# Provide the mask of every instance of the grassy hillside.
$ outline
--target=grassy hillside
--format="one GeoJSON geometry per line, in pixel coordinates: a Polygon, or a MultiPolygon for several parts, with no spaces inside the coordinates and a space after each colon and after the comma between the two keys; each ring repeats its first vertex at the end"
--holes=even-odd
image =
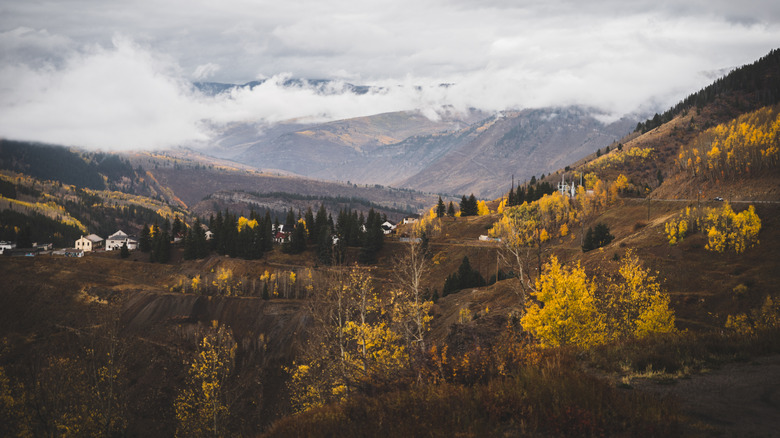
{"type": "MultiPolygon", "coordinates": [[[[148,254],[95,253],[78,260],[51,256],[0,259],[0,275],[4,280],[0,310],[0,435],[87,435],[168,436],[192,431],[225,436],[734,436],[746,432],[770,437],[778,428],[776,415],[742,415],[745,408],[763,409],[780,387],[776,365],[780,344],[777,247],[780,243],[780,198],[777,191],[777,108],[764,105],[759,88],[732,87],[674,110],[666,122],[641,130],[545,179],[556,182],[566,172],[568,182],[582,174],[587,185],[574,200],[549,196],[533,204],[509,207],[502,199],[487,203],[491,211],[483,216],[432,218],[398,228],[396,237],[386,239],[374,265],[356,265],[362,248],[344,248],[344,266],[327,266],[321,257],[322,242],[309,242],[302,254],[285,253],[279,245],[253,261],[212,254],[184,262],[184,248],[175,245],[170,263],[148,263],[148,254]],[[554,344],[527,315],[573,296],[585,298],[567,303],[569,314],[548,320],[552,326],[585,317],[581,330],[599,334],[611,320],[657,296],[668,297],[674,329],[604,335],[589,344],[572,341],[554,344]],[[649,274],[631,307],[618,299],[630,283],[621,267],[635,258],[649,274]],[[728,229],[751,222],[745,211],[761,218],[757,240],[736,251],[733,245],[719,252],[716,238],[735,239],[747,232],[728,229]],[[442,297],[445,279],[460,271],[465,259],[489,284],[464,287],[442,297]],[[410,244],[400,239],[422,230],[426,230],[422,276],[411,282],[410,244]],[[501,234],[503,241],[479,240],[512,214],[525,215],[512,234],[501,234]],[[605,227],[614,238],[597,249],[582,252],[587,229],[605,227]],[[559,276],[552,299],[542,296],[555,257],[562,273],[581,272],[585,281],[559,276]],[[518,235],[524,237],[516,264],[507,248],[518,235]],[[719,396],[708,389],[728,387],[727,395],[702,407],[693,403],[719,396]],[[686,213],[691,222],[682,232],[677,225],[686,213]],[[204,365],[203,357],[214,357],[215,368],[204,365]],[[760,133],[740,141],[739,132],[760,133]],[[678,237],[670,244],[670,223],[678,237]],[[708,372],[706,384],[697,375],[708,372]]],[[[205,196],[218,190],[305,193],[315,196],[357,196],[377,204],[433,207],[435,197],[407,191],[339,185],[264,174],[165,155],[139,155],[132,158],[133,187],[144,187],[152,196],[83,188],[4,171],[1,200],[19,213],[45,215],[49,220],[91,227],[138,226],[141,220],[181,213],[187,220],[205,196]]]]}

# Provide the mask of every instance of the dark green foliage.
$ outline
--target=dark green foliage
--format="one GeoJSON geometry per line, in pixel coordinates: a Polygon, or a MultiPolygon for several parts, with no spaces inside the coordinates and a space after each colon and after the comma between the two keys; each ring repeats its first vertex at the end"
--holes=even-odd
{"type": "Polygon", "coordinates": [[[158,227],[158,232],[155,233],[152,240],[152,248],[150,256],[150,262],[166,263],[170,260],[171,252],[171,238],[167,227],[163,226],[164,227],[158,227]]]}
{"type": "Polygon", "coordinates": [[[462,217],[469,216],[474,216],[478,215],[478,208],[477,201],[474,195],[472,193],[468,198],[464,195],[461,200],[460,207],[461,215],[462,217]]]}
{"type": "Polygon", "coordinates": [[[309,242],[317,242],[317,231],[314,224],[315,221],[313,212],[310,206],[309,206],[304,216],[304,219],[308,232],[307,238],[309,239],[309,242]]]}
{"type": "Polygon", "coordinates": [[[130,178],[134,177],[135,173],[134,170],[128,161],[115,154],[94,153],[94,160],[97,164],[97,171],[106,176],[109,181],[116,181],[124,177],[130,178]]]}
{"type": "Polygon", "coordinates": [[[463,259],[461,264],[456,272],[448,276],[445,281],[442,292],[442,297],[459,290],[468,288],[485,286],[485,280],[479,272],[471,267],[470,262],[466,255],[463,259]]]}
{"type": "MultiPolygon", "coordinates": [[[[200,250],[203,258],[211,248],[221,255],[246,259],[258,259],[273,248],[273,235],[270,211],[266,211],[262,217],[254,211],[250,212],[248,219],[257,221],[257,225],[253,228],[246,226],[239,232],[238,227],[239,216],[226,210],[223,214],[220,210],[216,216],[210,219],[209,227],[214,236],[211,242],[200,243],[204,246],[200,250]]],[[[304,227],[303,236],[303,245],[305,250],[306,240],[304,227]]],[[[196,236],[196,243],[200,241],[201,236],[196,236]]],[[[205,230],[202,237],[205,242],[205,230]]]]}
{"type": "Polygon", "coordinates": [[[136,229],[137,224],[161,222],[164,218],[154,210],[136,205],[127,205],[116,208],[110,205],[103,203],[103,199],[99,196],[93,195],[78,188],[75,192],[78,200],[66,200],[63,205],[69,214],[80,221],[94,233],[103,236],[113,234],[118,229],[131,230],[136,229]]]}
{"type": "Polygon", "coordinates": [[[361,228],[364,224],[364,220],[362,214],[359,218],[357,211],[341,210],[337,219],[336,228],[336,232],[339,238],[339,244],[345,247],[354,247],[361,246],[362,242],[362,233],[361,228]]]}
{"type": "Polygon", "coordinates": [[[509,272],[504,272],[503,270],[499,270],[496,277],[496,274],[491,275],[491,276],[487,283],[489,285],[495,284],[498,281],[506,280],[507,279],[514,278],[515,276],[514,272],[510,270],[509,272]]]}
{"type": "Polygon", "coordinates": [[[295,213],[294,212],[291,206],[286,216],[286,217],[284,225],[284,230],[285,232],[289,232],[294,229],[296,221],[295,213]]]}
{"type": "MultiPolygon", "coordinates": [[[[244,192],[259,198],[276,198],[284,200],[313,201],[318,201],[327,208],[331,208],[335,211],[336,208],[350,210],[354,208],[361,210],[366,210],[371,208],[401,214],[408,214],[410,211],[410,207],[404,208],[394,208],[372,202],[362,198],[354,197],[337,196],[307,195],[297,193],[281,192],[265,192],[263,193],[251,191],[244,192]]],[[[409,189],[393,189],[401,191],[413,191],[409,189]]],[[[284,217],[285,212],[281,217],[284,217]]]]}
{"type": "Polygon", "coordinates": [[[21,229],[17,236],[16,244],[18,249],[27,248],[33,248],[32,233],[31,228],[28,222],[21,229]]]}
{"type": "Polygon", "coordinates": [[[139,250],[143,252],[150,252],[152,248],[152,241],[150,233],[150,229],[148,225],[145,224],[141,232],[139,239],[139,250]]]}
{"type": "Polygon", "coordinates": [[[32,247],[32,242],[45,243],[52,243],[57,247],[73,247],[76,240],[83,234],[77,227],[66,225],[38,213],[23,214],[13,210],[2,210],[0,214],[0,240],[18,243],[20,237],[27,246],[18,246],[19,248],[32,247]]]}
{"type": "Polygon", "coordinates": [[[205,258],[208,255],[209,249],[204,230],[198,218],[196,218],[192,227],[187,230],[184,240],[184,259],[188,260],[205,258]]]}
{"type": "Polygon", "coordinates": [[[585,252],[602,247],[610,243],[615,238],[611,234],[608,226],[603,223],[599,223],[593,228],[589,227],[585,235],[582,247],[582,251],[585,252]]]}
{"type": "Polygon", "coordinates": [[[441,196],[439,196],[437,205],[436,210],[437,217],[441,218],[442,217],[444,216],[446,212],[446,208],[441,196]]]}
{"type": "Polygon", "coordinates": [[[507,206],[511,207],[512,206],[521,205],[525,202],[532,202],[541,199],[544,195],[548,195],[557,191],[557,186],[555,186],[549,182],[545,181],[538,182],[535,177],[532,177],[529,183],[524,186],[520,186],[515,190],[513,186],[507,196],[507,206]]]}
{"type": "Polygon", "coordinates": [[[447,209],[447,216],[450,217],[454,217],[456,213],[455,212],[454,206],[452,201],[450,201],[450,202],[447,209]]]}
{"type": "Polygon", "coordinates": [[[182,237],[184,232],[185,232],[185,226],[179,218],[179,216],[175,215],[174,221],[171,228],[171,234],[174,238],[177,237],[182,237]]]}
{"type": "Polygon", "coordinates": [[[585,234],[583,239],[582,250],[583,252],[587,252],[593,249],[594,249],[593,236],[593,231],[592,227],[589,227],[585,234]]]}
{"type": "Polygon", "coordinates": [[[11,199],[16,199],[17,195],[16,188],[14,184],[8,181],[4,180],[0,180],[0,196],[11,199]]]}
{"type": "Polygon", "coordinates": [[[317,258],[320,264],[329,265],[333,262],[333,241],[330,228],[326,223],[318,233],[317,252],[317,258]]]}
{"type": "Polygon", "coordinates": [[[105,189],[105,184],[103,178],[98,171],[98,166],[93,160],[85,161],[80,154],[63,147],[51,146],[6,140],[0,140],[0,168],[14,171],[26,174],[38,179],[45,180],[60,181],[64,183],[98,190],[105,189]]]}
{"type": "Polygon", "coordinates": [[[124,259],[129,257],[130,253],[126,243],[125,241],[122,246],[120,250],[120,257],[124,259]]]}
{"type": "Polygon", "coordinates": [[[299,254],[305,251],[307,239],[305,223],[297,222],[288,241],[282,247],[283,252],[290,254],[299,254]]]}
{"type": "Polygon", "coordinates": [[[363,236],[363,244],[359,256],[360,263],[367,264],[372,264],[376,263],[378,254],[382,248],[384,243],[384,233],[381,227],[382,221],[382,217],[371,208],[368,215],[365,226],[366,230],[363,236]]]}

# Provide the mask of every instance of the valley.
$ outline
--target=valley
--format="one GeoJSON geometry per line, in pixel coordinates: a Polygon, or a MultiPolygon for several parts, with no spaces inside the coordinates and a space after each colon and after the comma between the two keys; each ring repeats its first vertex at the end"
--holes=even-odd
{"type": "Polygon", "coordinates": [[[435,122],[413,113],[383,115],[317,125],[279,127],[274,136],[257,139],[255,127],[238,126],[223,138],[218,158],[188,149],[114,154],[5,140],[0,141],[0,240],[19,256],[0,256],[0,436],[691,436],[767,436],[777,429],[777,356],[780,352],[780,265],[776,257],[780,239],[780,94],[775,94],[780,73],[780,52],[735,70],[664,113],[640,123],[624,119],[605,126],[583,108],[529,109],[492,116],[452,114],[435,122]],[[86,233],[107,235],[120,229],[138,238],[138,249],[85,251],[68,258],[34,244],[49,243],[64,249],[86,233]],[[733,400],[712,397],[723,388],[733,392],[733,400]]]}

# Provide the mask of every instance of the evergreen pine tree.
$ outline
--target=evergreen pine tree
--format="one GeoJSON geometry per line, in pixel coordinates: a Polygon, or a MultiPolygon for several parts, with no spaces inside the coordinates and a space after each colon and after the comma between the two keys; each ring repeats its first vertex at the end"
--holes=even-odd
{"type": "Polygon", "coordinates": [[[205,257],[208,255],[209,249],[208,243],[206,239],[205,231],[199,219],[196,218],[193,224],[192,231],[193,241],[195,252],[195,258],[200,259],[205,257]]]}
{"type": "Polygon", "coordinates": [[[615,238],[611,234],[609,228],[606,224],[602,223],[598,223],[593,231],[593,249],[598,248],[605,246],[611,242],[615,238]]]}
{"type": "Polygon", "coordinates": [[[309,242],[317,242],[317,238],[316,234],[318,231],[315,226],[314,214],[310,206],[309,206],[304,216],[304,220],[307,228],[308,233],[307,238],[309,242]]]}
{"type": "Polygon", "coordinates": [[[174,238],[179,237],[181,237],[182,234],[185,230],[185,226],[181,220],[179,219],[178,215],[175,215],[174,220],[172,225],[171,234],[174,238]]]}
{"type": "Polygon", "coordinates": [[[139,239],[139,250],[146,253],[151,251],[152,247],[152,241],[150,233],[150,229],[148,225],[144,223],[144,226],[141,232],[139,239]]]}
{"type": "Polygon", "coordinates": [[[126,241],[122,246],[120,250],[120,257],[124,259],[129,257],[130,254],[126,241]]]}
{"type": "Polygon", "coordinates": [[[368,215],[365,226],[366,230],[363,237],[363,243],[359,257],[359,262],[366,264],[371,264],[376,263],[377,256],[383,245],[384,235],[381,225],[381,216],[371,208],[368,215]]]}
{"type": "Polygon", "coordinates": [[[437,217],[440,218],[444,216],[446,212],[446,208],[441,196],[439,196],[437,205],[436,210],[437,217]]]}
{"type": "Polygon", "coordinates": [[[447,216],[449,217],[455,217],[455,213],[454,206],[452,201],[451,200],[448,206],[447,212],[447,216]]]}
{"type": "Polygon", "coordinates": [[[291,206],[287,214],[284,226],[284,232],[291,232],[294,230],[296,221],[294,212],[292,208],[291,206]]]}
{"type": "Polygon", "coordinates": [[[478,204],[476,199],[473,193],[469,196],[468,201],[468,206],[469,210],[468,212],[468,216],[477,216],[478,214],[478,204]]]}
{"type": "Polygon", "coordinates": [[[331,265],[333,258],[333,239],[332,239],[329,227],[325,224],[318,234],[319,238],[317,249],[317,257],[320,264],[327,265],[331,265]]]}
{"type": "Polygon", "coordinates": [[[583,252],[587,252],[593,249],[594,249],[593,228],[589,227],[585,234],[582,246],[582,250],[583,252]]]}
{"type": "Polygon", "coordinates": [[[194,233],[193,227],[186,232],[183,242],[184,249],[183,256],[184,260],[192,260],[196,258],[196,253],[194,233]]]}

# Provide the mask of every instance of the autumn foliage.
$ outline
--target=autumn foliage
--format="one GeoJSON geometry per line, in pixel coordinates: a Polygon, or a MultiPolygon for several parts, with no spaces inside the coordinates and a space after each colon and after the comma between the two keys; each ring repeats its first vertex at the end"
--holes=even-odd
{"type": "Polygon", "coordinates": [[[596,279],[588,276],[580,265],[570,268],[561,265],[554,255],[536,282],[536,291],[532,293],[537,302],[531,303],[521,321],[523,327],[531,332],[546,346],[574,346],[586,348],[614,340],[643,337],[653,333],[663,333],[674,332],[674,313],[669,307],[669,296],[661,292],[657,277],[642,266],[637,256],[630,250],[624,257],[617,278],[596,279]]]}
{"type": "Polygon", "coordinates": [[[758,235],[761,229],[761,222],[753,206],[737,214],[728,202],[724,202],[723,206],[719,208],[707,208],[701,209],[688,207],[676,217],[666,222],[665,231],[670,245],[675,245],[683,240],[687,236],[697,232],[706,232],[708,242],[705,248],[711,251],[723,252],[732,250],[738,254],[753,246],[759,244],[758,235]]]}
{"type": "Polygon", "coordinates": [[[743,115],[733,121],[719,125],[703,132],[690,143],[682,149],[677,158],[678,169],[692,176],[714,181],[741,175],[749,175],[759,170],[776,168],[780,162],[780,107],[774,106],[760,109],[754,112],[743,115]]]}

